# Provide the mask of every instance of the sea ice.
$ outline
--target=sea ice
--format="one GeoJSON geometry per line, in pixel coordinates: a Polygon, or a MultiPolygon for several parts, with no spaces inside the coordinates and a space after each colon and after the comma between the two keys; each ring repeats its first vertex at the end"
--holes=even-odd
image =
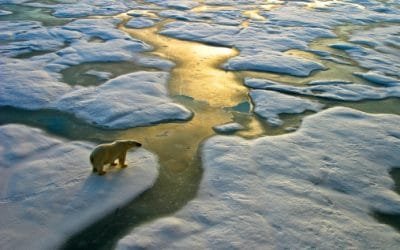
{"type": "Polygon", "coordinates": [[[371,215],[375,211],[400,214],[400,196],[393,191],[394,183],[387,172],[400,163],[400,139],[395,134],[400,123],[400,117],[393,115],[371,115],[350,109],[340,107],[326,110],[306,118],[298,131],[285,135],[246,140],[238,137],[215,136],[205,142],[202,148],[202,159],[204,171],[197,197],[175,214],[140,226],[118,242],[117,249],[186,249],[190,248],[213,249],[263,249],[267,248],[278,249],[309,248],[331,249],[346,248],[365,249],[397,249],[400,243],[398,233],[394,228],[376,221],[371,215]]]}
{"type": "Polygon", "coordinates": [[[374,83],[380,85],[388,87],[396,86],[400,86],[400,80],[392,77],[390,77],[380,74],[377,72],[376,72],[371,71],[366,73],[358,72],[354,72],[354,75],[358,76],[366,80],[374,83]]]}
{"type": "Polygon", "coordinates": [[[93,70],[88,70],[88,71],[84,73],[87,75],[91,75],[97,77],[99,79],[104,80],[108,80],[112,77],[112,73],[108,72],[99,71],[93,70]]]}
{"type": "Polygon", "coordinates": [[[167,84],[169,74],[165,72],[149,72],[141,71],[120,76],[110,80],[100,86],[94,87],[82,88],[68,93],[62,96],[58,101],[53,104],[53,107],[59,110],[71,113],[85,120],[98,125],[115,129],[121,129],[152,124],[172,120],[186,120],[192,118],[192,112],[182,106],[175,103],[168,97],[167,84]]]}
{"type": "Polygon", "coordinates": [[[358,45],[359,49],[345,51],[350,55],[352,59],[358,62],[361,66],[370,70],[379,72],[383,74],[395,77],[400,78],[400,68],[399,64],[400,58],[400,41],[399,37],[400,29],[400,25],[391,25],[393,26],[381,27],[376,27],[376,28],[358,31],[351,35],[350,41],[358,45]]]}
{"type": "Polygon", "coordinates": [[[47,72],[40,68],[39,63],[25,60],[12,59],[6,58],[0,58],[0,77],[1,81],[0,88],[0,106],[12,106],[27,109],[41,109],[49,107],[50,104],[56,100],[62,95],[72,90],[72,88],[66,84],[59,82],[47,72]]]}
{"type": "Polygon", "coordinates": [[[316,70],[321,70],[326,68],[322,64],[298,57],[286,56],[280,53],[271,53],[267,55],[262,53],[252,55],[240,55],[236,57],[231,59],[223,65],[224,68],[230,70],[243,70],[260,71],[264,71],[285,74],[296,76],[308,76],[312,72],[316,70]]]}
{"type": "Polygon", "coordinates": [[[3,16],[12,14],[12,12],[10,11],[0,9],[0,16],[3,16]]]}
{"type": "Polygon", "coordinates": [[[245,128],[240,124],[235,122],[231,122],[233,123],[230,123],[219,125],[213,127],[214,131],[218,132],[219,133],[233,133],[240,130],[242,130],[245,128]]]}
{"type": "Polygon", "coordinates": [[[318,97],[331,99],[345,101],[358,101],[370,99],[382,99],[390,97],[400,97],[400,86],[386,87],[374,87],[362,84],[350,84],[346,83],[334,84],[325,84],[325,81],[320,85],[313,85],[305,87],[301,87],[283,84],[284,83],[279,83],[273,84],[273,81],[258,79],[248,78],[244,81],[246,86],[253,88],[277,91],[285,93],[292,94],[318,97]]]}
{"type": "Polygon", "coordinates": [[[138,18],[133,18],[126,23],[125,25],[130,28],[134,28],[137,29],[150,27],[154,25],[155,25],[155,23],[152,19],[145,17],[136,17],[138,18]]]}
{"type": "Polygon", "coordinates": [[[153,3],[163,7],[176,9],[183,10],[188,10],[193,8],[199,5],[200,4],[196,1],[191,1],[183,0],[185,1],[179,0],[148,0],[145,2],[152,3],[153,3]]]}
{"type": "Polygon", "coordinates": [[[317,102],[312,101],[305,99],[288,95],[273,91],[261,90],[250,90],[250,96],[252,100],[255,105],[254,112],[258,115],[266,119],[269,124],[277,126],[283,124],[283,121],[279,119],[279,114],[293,114],[302,113],[307,110],[314,111],[318,111],[322,109],[323,105],[317,102]]]}
{"type": "Polygon", "coordinates": [[[122,170],[115,168],[104,176],[93,175],[89,159],[90,152],[95,146],[91,143],[75,141],[71,142],[49,136],[40,130],[20,125],[11,125],[0,126],[0,168],[2,173],[0,179],[0,244],[2,249],[57,249],[70,236],[106,215],[114,211],[136,197],[145,190],[151,187],[157,178],[159,165],[157,157],[143,148],[128,153],[127,158],[128,167],[122,170]]]}

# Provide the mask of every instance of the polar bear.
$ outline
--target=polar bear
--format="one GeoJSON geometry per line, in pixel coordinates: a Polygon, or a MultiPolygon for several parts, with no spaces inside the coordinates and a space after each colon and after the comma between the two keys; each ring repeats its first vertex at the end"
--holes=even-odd
{"type": "Polygon", "coordinates": [[[118,140],[111,143],[103,144],[98,145],[93,151],[90,156],[90,161],[93,168],[93,172],[97,172],[100,176],[106,173],[103,169],[105,164],[110,164],[110,166],[116,166],[115,160],[119,159],[118,160],[121,167],[123,168],[127,166],[125,163],[126,154],[129,149],[136,147],[141,147],[142,145],[141,143],[131,140],[118,140]]]}

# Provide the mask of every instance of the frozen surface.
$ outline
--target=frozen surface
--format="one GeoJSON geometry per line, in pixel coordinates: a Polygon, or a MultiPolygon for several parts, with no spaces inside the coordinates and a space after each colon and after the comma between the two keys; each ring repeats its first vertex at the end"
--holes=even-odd
{"type": "MultiPolygon", "coordinates": [[[[329,37],[336,37],[332,31],[337,25],[351,24],[364,25],[379,22],[400,22],[400,9],[391,8],[377,1],[365,1],[369,4],[363,4],[358,1],[331,1],[323,2],[302,1],[272,2],[277,6],[268,10],[263,10],[265,2],[261,1],[243,2],[232,2],[208,1],[209,4],[222,5],[226,6],[232,4],[231,9],[211,8],[200,11],[185,12],[181,11],[163,11],[162,16],[178,19],[166,25],[160,33],[182,39],[197,41],[231,47],[235,47],[240,51],[240,55],[231,59],[225,64],[225,68],[231,70],[252,70],[288,74],[298,76],[306,76],[315,70],[321,70],[323,66],[315,62],[295,57],[282,53],[290,49],[308,50],[308,43],[318,38],[329,37]],[[249,18],[243,13],[247,10],[258,10],[258,19],[249,18]]],[[[381,41],[389,37],[391,42],[398,44],[396,38],[398,24],[395,28],[387,29],[383,34],[381,41]]],[[[371,56],[367,63],[363,61],[363,65],[375,65],[374,68],[379,68],[378,64],[371,56]]],[[[389,55],[384,60],[388,64],[393,63],[395,57],[389,55]]],[[[386,71],[396,75],[393,70],[396,66],[391,66],[386,71]]],[[[360,52],[356,57],[360,57],[360,63],[364,54],[360,52]]],[[[372,52],[367,52],[372,56],[372,52]]]]}
{"type": "Polygon", "coordinates": [[[103,80],[107,80],[111,78],[112,77],[112,73],[108,72],[92,70],[88,70],[88,71],[84,73],[87,75],[91,75],[97,77],[99,79],[103,80]]]}
{"type": "Polygon", "coordinates": [[[150,27],[154,25],[155,25],[155,21],[152,20],[148,18],[144,17],[137,17],[139,18],[134,18],[130,20],[126,23],[126,26],[130,28],[137,28],[135,29],[144,28],[150,27]]]}
{"type": "Polygon", "coordinates": [[[37,63],[25,60],[21,60],[4,58],[0,58],[0,77],[1,81],[0,88],[0,106],[5,106],[7,105],[27,109],[37,109],[46,108],[60,96],[72,90],[72,88],[66,84],[59,82],[47,72],[40,68],[37,63]]]}
{"type": "Polygon", "coordinates": [[[12,14],[12,12],[5,10],[0,9],[0,16],[3,16],[12,14]]]}
{"type": "Polygon", "coordinates": [[[204,23],[194,23],[178,21],[166,25],[160,33],[182,39],[198,41],[212,44],[216,44],[230,47],[235,45],[240,51],[240,55],[229,60],[225,63],[223,67],[230,70],[242,70],[265,71],[300,76],[308,76],[312,71],[324,69],[325,67],[319,63],[302,58],[285,55],[283,52],[292,48],[303,49],[307,48],[307,42],[319,37],[330,37],[334,36],[331,31],[318,28],[302,29],[282,28],[278,28],[274,26],[265,28],[257,26],[242,30],[238,27],[225,25],[204,23]]]}
{"type": "Polygon", "coordinates": [[[347,53],[362,66],[368,69],[381,72],[383,74],[395,77],[399,80],[400,78],[400,41],[399,37],[400,31],[400,25],[395,25],[380,27],[358,31],[351,35],[350,40],[353,43],[358,45],[357,49],[346,50],[347,53]]]}
{"type": "Polygon", "coordinates": [[[123,75],[108,81],[100,86],[84,88],[71,92],[63,96],[54,104],[57,109],[74,114],[79,117],[96,124],[107,127],[120,129],[146,125],[172,120],[186,120],[192,117],[192,112],[180,105],[176,104],[168,97],[167,84],[169,74],[165,72],[148,72],[143,71],[134,73],[123,75]]]}
{"type": "Polygon", "coordinates": [[[213,127],[214,130],[219,133],[233,133],[240,130],[243,130],[244,128],[241,124],[233,122],[231,123],[229,123],[216,126],[213,127]]]}
{"type": "Polygon", "coordinates": [[[258,53],[254,55],[238,56],[234,58],[229,60],[225,65],[224,63],[224,68],[230,70],[243,70],[260,71],[264,71],[285,74],[297,76],[308,76],[312,72],[316,70],[321,70],[326,68],[322,64],[314,62],[309,60],[296,57],[292,57],[284,56],[281,54],[272,53],[268,54],[258,53]]]}
{"type": "Polygon", "coordinates": [[[386,76],[376,72],[371,71],[366,73],[358,72],[354,72],[354,75],[358,76],[373,83],[384,86],[389,87],[396,86],[400,86],[400,80],[399,80],[395,78],[386,76]]]}
{"type": "Polygon", "coordinates": [[[278,249],[307,248],[336,249],[340,248],[369,249],[397,249],[400,243],[397,231],[387,225],[379,223],[371,216],[371,212],[376,210],[400,214],[400,196],[392,190],[394,184],[388,173],[391,168],[397,166],[400,159],[400,139],[398,128],[400,117],[392,115],[370,115],[346,108],[333,108],[306,118],[300,129],[292,134],[248,140],[237,137],[216,136],[206,141],[202,149],[204,173],[197,197],[174,215],[138,227],[129,235],[119,241],[117,249],[186,249],[190,248],[213,249],[229,248],[242,249],[263,249],[267,246],[278,249]]]}
{"type": "Polygon", "coordinates": [[[72,65],[76,65],[89,62],[108,62],[129,61],[145,67],[150,67],[168,71],[174,66],[174,63],[168,60],[153,56],[142,54],[145,52],[152,50],[152,46],[131,37],[115,27],[122,21],[118,18],[106,18],[102,19],[80,19],[69,23],[61,27],[44,27],[39,22],[29,21],[18,21],[14,22],[6,21],[0,21],[0,40],[8,42],[2,46],[0,42],[0,54],[9,57],[14,57],[25,53],[34,52],[50,52],[30,59],[37,61],[47,65],[46,70],[58,72],[72,65]],[[91,42],[92,39],[101,39],[102,42],[91,42]]]}
{"type": "Polygon", "coordinates": [[[301,113],[307,110],[314,111],[318,111],[323,108],[322,104],[302,98],[292,96],[273,91],[261,90],[250,90],[250,96],[252,100],[255,105],[254,112],[260,116],[266,119],[269,124],[274,125],[281,125],[283,122],[279,118],[279,114],[294,114],[301,113]]]}
{"type": "Polygon", "coordinates": [[[253,88],[277,91],[292,94],[319,97],[344,101],[358,101],[370,99],[382,99],[390,97],[400,97],[400,86],[396,85],[392,87],[373,87],[368,85],[343,83],[333,84],[326,84],[326,82],[320,82],[323,84],[304,87],[299,87],[276,82],[268,80],[248,78],[245,81],[246,86],[253,88]]]}
{"type": "Polygon", "coordinates": [[[167,82],[169,78],[169,74],[165,72],[150,72],[142,71],[121,76],[110,80],[100,86],[84,88],[79,86],[72,87],[65,83],[58,81],[59,75],[50,73],[43,69],[42,62],[3,58],[0,62],[1,67],[0,76],[2,83],[0,87],[0,106],[10,106],[33,110],[42,109],[55,109],[67,112],[97,125],[114,129],[127,128],[174,120],[186,120],[191,118],[192,113],[182,106],[175,103],[168,97],[167,82]]]}
{"type": "Polygon", "coordinates": [[[6,125],[0,127],[0,158],[1,162],[0,167],[2,173],[0,179],[0,243],[2,249],[55,249],[68,237],[131,200],[153,185],[158,175],[158,161],[156,156],[144,149],[140,149],[128,153],[127,160],[128,167],[122,170],[115,168],[104,176],[93,175],[88,156],[95,145],[89,143],[76,141],[70,142],[51,137],[40,130],[18,125],[6,125]]]}

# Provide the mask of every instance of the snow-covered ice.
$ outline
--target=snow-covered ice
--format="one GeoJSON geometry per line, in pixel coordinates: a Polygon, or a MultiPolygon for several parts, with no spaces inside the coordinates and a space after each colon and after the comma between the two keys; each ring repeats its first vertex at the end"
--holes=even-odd
{"type": "Polygon", "coordinates": [[[392,25],[388,26],[378,27],[356,31],[350,37],[348,45],[342,48],[349,54],[352,59],[358,62],[361,66],[370,70],[379,72],[385,75],[396,77],[399,82],[400,76],[400,68],[399,64],[400,56],[400,41],[399,37],[400,29],[400,25],[392,25]]]}
{"type": "Polygon", "coordinates": [[[254,55],[238,56],[230,60],[222,66],[229,70],[243,70],[260,71],[264,71],[285,74],[297,76],[308,76],[312,72],[316,70],[321,70],[326,68],[322,64],[305,59],[297,57],[292,57],[284,56],[281,54],[272,53],[268,54],[259,53],[254,55]]]}
{"type": "Polygon", "coordinates": [[[169,78],[169,74],[165,72],[149,72],[141,71],[139,72],[123,75],[108,81],[100,86],[94,87],[82,88],[63,95],[58,101],[54,103],[54,107],[59,110],[71,113],[81,118],[96,124],[107,127],[120,129],[147,125],[172,120],[186,120],[192,118],[192,112],[180,105],[176,104],[168,97],[167,82],[169,78]]]}
{"type": "Polygon", "coordinates": [[[270,90],[291,94],[310,96],[325,98],[344,101],[358,101],[372,99],[382,99],[390,97],[400,97],[400,86],[396,85],[392,87],[373,87],[368,85],[358,84],[338,83],[340,84],[325,84],[325,82],[321,82],[321,85],[314,85],[303,87],[294,86],[286,84],[275,82],[268,80],[249,78],[245,80],[245,85],[252,88],[270,90]]]}
{"type": "Polygon", "coordinates": [[[240,124],[235,122],[231,122],[233,123],[230,123],[219,125],[213,127],[214,131],[218,132],[219,133],[233,133],[240,130],[242,130],[245,128],[240,124]]]}
{"type": "Polygon", "coordinates": [[[0,168],[2,173],[0,179],[0,244],[2,249],[54,249],[60,246],[68,237],[127,203],[152,186],[158,175],[158,160],[156,156],[142,148],[128,153],[127,158],[128,167],[124,169],[114,168],[104,176],[94,175],[88,158],[94,145],[90,143],[76,141],[70,142],[51,137],[40,130],[20,125],[11,125],[0,126],[0,168]]]}
{"type": "Polygon", "coordinates": [[[135,28],[137,29],[150,27],[154,25],[155,25],[155,21],[152,20],[152,19],[145,17],[136,17],[138,18],[133,18],[126,23],[125,25],[130,28],[135,28]]]}
{"type": "Polygon", "coordinates": [[[390,213],[400,213],[400,196],[393,191],[394,183],[387,172],[393,167],[397,167],[400,160],[400,135],[398,129],[400,117],[393,115],[371,115],[346,108],[333,108],[307,117],[299,130],[291,134],[247,140],[237,137],[216,136],[206,141],[202,148],[202,157],[204,172],[197,197],[175,214],[138,227],[118,242],[117,249],[186,249],[191,248],[214,249],[266,249],[264,247],[281,249],[304,248],[336,249],[340,248],[369,249],[397,249],[400,243],[398,233],[394,228],[376,221],[370,214],[374,211],[384,211],[390,213]]]}
{"type": "Polygon", "coordinates": [[[10,106],[33,110],[42,109],[55,109],[67,112],[99,126],[117,129],[149,125],[155,123],[176,120],[186,120],[192,118],[192,112],[182,106],[175,103],[168,97],[167,82],[170,74],[166,72],[150,72],[142,71],[120,76],[110,80],[100,86],[84,88],[80,86],[73,87],[57,80],[58,74],[53,75],[44,70],[39,62],[15,59],[3,58],[0,62],[1,67],[0,76],[2,83],[0,87],[0,106],[10,106]]]}
{"type": "Polygon", "coordinates": [[[323,108],[323,105],[317,102],[301,98],[288,95],[273,91],[263,90],[250,90],[250,96],[252,100],[255,105],[254,112],[260,116],[266,119],[269,124],[274,125],[280,125],[284,122],[279,119],[279,114],[293,114],[302,113],[307,110],[313,111],[317,112],[323,108]]]}
{"type": "Polygon", "coordinates": [[[12,12],[10,11],[0,9],[0,16],[3,16],[12,14],[12,12]]]}
{"type": "Polygon", "coordinates": [[[88,71],[84,73],[87,75],[89,75],[97,77],[99,79],[104,80],[108,80],[112,77],[112,73],[108,72],[92,70],[88,70],[88,71]]]}
{"type": "Polygon", "coordinates": [[[354,72],[354,75],[358,76],[366,80],[376,84],[388,87],[396,86],[400,86],[400,80],[395,78],[386,76],[376,72],[371,71],[366,73],[358,72],[354,72]]]}
{"type": "Polygon", "coordinates": [[[49,107],[50,104],[58,99],[62,95],[72,90],[72,89],[69,85],[59,82],[46,71],[40,68],[37,63],[24,60],[0,58],[0,77],[1,81],[0,88],[0,106],[12,106],[27,109],[43,109],[49,107]]]}

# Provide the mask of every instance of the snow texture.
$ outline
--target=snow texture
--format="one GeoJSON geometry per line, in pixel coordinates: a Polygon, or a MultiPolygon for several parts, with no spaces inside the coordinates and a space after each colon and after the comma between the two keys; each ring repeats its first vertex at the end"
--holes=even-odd
{"type": "Polygon", "coordinates": [[[390,97],[400,97],[400,86],[396,85],[392,87],[373,87],[368,85],[358,84],[338,83],[340,84],[326,84],[323,81],[321,85],[315,85],[304,87],[293,86],[267,80],[249,78],[245,80],[245,85],[251,88],[270,90],[282,92],[284,93],[325,98],[330,99],[344,101],[358,101],[372,99],[382,99],[390,97]]]}
{"type": "Polygon", "coordinates": [[[139,18],[134,18],[130,20],[126,23],[126,26],[130,28],[134,28],[137,29],[150,27],[154,25],[155,25],[155,21],[154,21],[151,19],[144,17],[137,17],[139,18]]]}
{"type": "Polygon", "coordinates": [[[399,80],[395,78],[386,76],[376,72],[371,71],[366,73],[358,72],[354,72],[354,75],[358,76],[366,80],[376,84],[388,87],[396,86],[400,86],[400,80],[399,80]]]}
{"type": "Polygon", "coordinates": [[[392,26],[380,27],[358,31],[352,34],[349,41],[359,46],[355,49],[345,50],[349,55],[363,67],[371,70],[380,72],[382,74],[395,77],[400,81],[400,38],[399,40],[400,29],[400,25],[390,25],[392,26]]]}
{"type": "Polygon", "coordinates": [[[11,125],[0,126],[0,139],[2,143],[0,147],[0,168],[2,173],[0,179],[0,244],[2,249],[57,249],[68,237],[127,203],[152,186],[158,175],[158,161],[156,156],[142,148],[128,153],[127,158],[128,167],[122,170],[118,167],[111,169],[104,177],[92,173],[92,168],[89,161],[89,156],[94,144],[76,141],[70,142],[51,137],[38,129],[30,128],[23,125],[11,125]]]}
{"type": "Polygon", "coordinates": [[[238,137],[216,136],[206,141],[202,148],[202,155],[204,171],[197,197],[174,215],[140,226],[118,242],[117,249],[263,249],[307,249],[311,248],[326,249],[397,249],[400,243],[398,233],[394,228],[376,221],[371,215],[372,211],[382,211],[400,214],[400,196],[392,190],[394,184],[388,173],[391,168],[396,167],[400,161],[400,139],[398,129],[400,117],[392,115],[372,115],[345,108],[333,108],[307,117],[299,130],[291,134],[247,140],[238,137]]]}
{"type": "Polygon", "coordinates": [[[103,127],[118,129],[149,125],[155,123],[176,120],[186,120],[192,118],[192,113],[182,106],[175,103],[168,97],[167,82],[169,78],[169,74],[165,72],[150,72],[142,71],[121,76],[110,80],[100,86],[84,88],[80,86],[72,87],[57,80],[58,74],[53,75],[40,68],[44,67],[39,62],[15,59],[3,58],[0,62],[2,69],[0,73],[1,85],[0,106],[11,106],[30,110],[45,109],[55,109],[70,113],[80,118],[103,127]]]}
{"type": "Polygon", "coordinates": [[[147,125],[160,122],[174,120],[186,120],[192,118],[192,112],[180,105],[176,104],[168,97],[167,84],[169,74],[165,72],[149,72],[141,71],[134,73],[128,74],[112,79],[97,87],[82,88],[62,96],[54,105],[56,109],[74,114],[78,117],[99,125],[111,128],[116,128],[120,129],[147,125]]]}
{"type": "Polygon", "coordinates": [[[231,123],[229,123],[216,126],[213,127],[214,131],[218,132],[219,133],[226,133],[224,134],[232,133],[236,132],[240,130],[243,130],[244,128],[241,124],[233,122],[231,123]]]}
{"type": "Polygon", "coordinates": [[[12,12],[10,11],[0,9],[0,16],[3,16],[12,14],[12,12]]]}
{"type": "Polygon", "coordinates": [[[99,71],[93,70],[88,70],[88,71],[84,73],[87,75],[89,75],[97,77],[99,79],[104,80],[108,80],[112,77],[112,73],[108,72],[99,71]]]}
{"type": "Polygon", "coordinates": [[[250,96],[252,100],[255,105],[254,112],[258,115],[266,119],[269,124],[278,126],[283,124],[283,121],[279,119],[279,114],[293,114],[302,113],[307,110],[314,111],[316,112],[323,108],[323,105],[316,102],[284,94],[278,92],[262,90],[250,90],[250,96]]]}
{"type": "Polygon", "coordinates": [[[0,88],[0,106],[12,106],[27,109],[43,109],[49,107],[50,104],[58,99],[62,95],[72,90],[72,89],[69,85],[59,82],[47,72],[39,68],[37,63],[23,60],[0,58],[0,77],[1,81],[0,88]]]}
{"type": "MultiPolygon", "coordinates": [[[[380,22],[400,22],[400,10],[396,8],[391,8],[377,1],[330,1],[323,4],[309,1],[298,1],[276,2],[277,6],[268,11],[260,8],[260,4],[266,4],[262,1],[241,2],[235,1],[208,1],[208,4],[230,6],[228,10],[218,8],[195,12],[169,10],[160,12],[160,16],[172,18],[178,20],[167,24],[160,33],[177,38],[236,48],[240,51],[240,55],[231,59],[225,64],[225,68],[231,70],[252,70],[288,74],[298,76],[306,76],[315,70],[320,70],[324,68],[321,64],[307,60],[287,55],[282,52],[292,49],[308,50],[308,43],[318,38],[333,37],[337,36],[331,31],[338,25],[351,24],[363,25],[380,22]],[[259,14],[266,19],[250,20],[243,15],[244,10],[259,9],[259,14]],[[248,21],[247,25],[240,25],[248,21]]],[[[384,72],[396,75],[396,61],[398,57],[388,54],[382,61],[387,63],[379,66],[380,61],[375,61],[376,53],[363,51],[354,53],[353,57],[360,62],[362,66],[370,66],[379,70],[389,66],[384,72]],[[367,57],[367,61],[363,62],[367,57]]],[[[392,52],[398,42],[396,37],[398,24],[383,34],[391,33],[380,38],[382,42],[389,36],[392,46],[392,52]]],[[[349,43],[352,47],[356,46],[349,43]]]]}

